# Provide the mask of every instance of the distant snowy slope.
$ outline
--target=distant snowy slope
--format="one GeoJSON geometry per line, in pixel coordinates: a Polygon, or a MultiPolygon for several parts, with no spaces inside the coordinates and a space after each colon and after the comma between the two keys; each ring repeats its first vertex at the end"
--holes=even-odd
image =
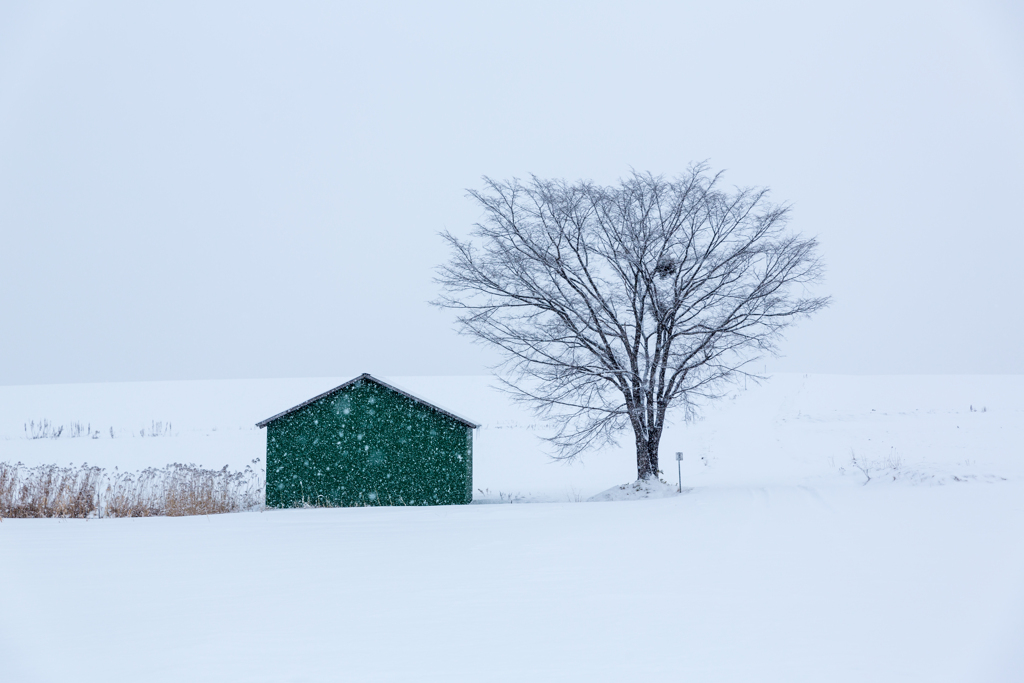
{"type": "MultiPolygon", "coordinates": [[[[964,480],[996,481],[1024,476],[1024,376],[855,376],[777,375],[761,386],[738,389],[725,399],[705,407],[698,421],[671,425],[662,440],[663,477],[674,485],[678,476],[674,452],[683,451],[682,473],[684,487],[784,484],[861,484],[870,476],[873,483],[953,483],[964,480]]],[[[131,469],[180,462],[240,468],[264,457],[266,435],[254,423],[348,380],[342,378],[18,386],[0,387],[0,461],[61,464],[86,462],[112,468],[131,469]],[[65,429],[59,438],[37,438],[43,420],[51,432],[65,429]],[[71,437],[72,425],[91,430],[88,436],[71,437]]],[[[619,446],[596,450],[574,465],[551,462],[540,439],[545,425],[493,388],[488,377],[412,377],[381,378],[482,424],[475,437],[474,486],[479,500],[580,500],[636,478],[629,433],[623,433],[619,446]]]]}

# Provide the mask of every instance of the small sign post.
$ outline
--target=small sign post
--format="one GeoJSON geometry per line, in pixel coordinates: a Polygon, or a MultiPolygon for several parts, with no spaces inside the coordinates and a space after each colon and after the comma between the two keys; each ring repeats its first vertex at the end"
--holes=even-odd
{"type": "Polygon", "coordinates": [[[683,452],[676,452],[677,469],[678,481],[678,492],[681,493],[681,463],[683,459],[683,452]]]}

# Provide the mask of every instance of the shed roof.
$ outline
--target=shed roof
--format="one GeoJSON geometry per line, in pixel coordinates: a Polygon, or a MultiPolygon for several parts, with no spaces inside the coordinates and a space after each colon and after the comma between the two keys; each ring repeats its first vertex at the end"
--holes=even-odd
{"type": "Polygon", "coordinates": [[[256,426],[261,428],[278,419],[294,412],[321,399],[332,395],[362,380],[368,380],[413,400],[474,429],[480,425],[428,402],[416,396],[374,377],[368,373],[364,373],[334,388],[311,398],[291,408],[259,422],[256,426]]]}

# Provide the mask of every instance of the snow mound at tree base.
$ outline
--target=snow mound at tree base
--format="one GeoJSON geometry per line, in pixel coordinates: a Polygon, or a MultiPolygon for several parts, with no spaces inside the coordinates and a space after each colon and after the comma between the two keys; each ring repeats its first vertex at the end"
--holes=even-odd
{"type": "MultiPolygon", "coordinates": [[[[601,492],[589,498],[586,502],[603,502],[663,498],[673,497],[679,495],[676,486],[659,479],[646,479],[616,486],[601,492]]],[[[690,490],[684,488],[684,492],[690,490]]]]}

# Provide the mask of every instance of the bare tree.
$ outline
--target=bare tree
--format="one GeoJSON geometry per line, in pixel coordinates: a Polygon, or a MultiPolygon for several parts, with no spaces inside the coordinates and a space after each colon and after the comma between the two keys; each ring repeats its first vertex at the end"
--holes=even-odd
{"type": "Polygon", "coordinates": [[[558,458],[573,459],[591,446],[612,441],[629,424],[635,437],[638,480],[658,476],[658,447],[671,408],[690,415],[699,402],[721,396],[727,382],[743,376],[759,378],[747,369],[760,355],[776,353],[782,331],[797,319],[826,307],[829,299],[809,296],[805,286],[820,279],[822,271],[815,240],[786,232],[789,207],[770,204],[765,189],[721,190],[719,176],[700,163],[673,180],[636,172],[614,187],[532,178],[530,182],[485,180],[485,189],[469,193],[485,213],[473,233],[480,246],[443,232],[454,254],[438,271],[443,294],[434,304],[457,310],[461,331],[500,348],[505,387],[559,427],[551,439],[558,458]]]}

